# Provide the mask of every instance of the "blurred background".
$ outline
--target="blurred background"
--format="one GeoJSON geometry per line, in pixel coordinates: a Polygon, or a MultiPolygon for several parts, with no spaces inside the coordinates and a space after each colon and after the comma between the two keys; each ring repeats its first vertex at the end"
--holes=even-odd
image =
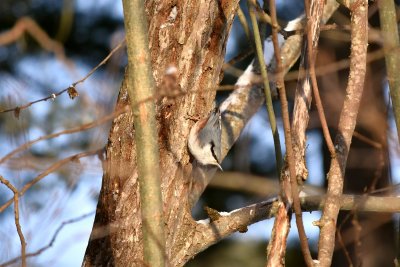
{"type": "MultiPolygon", "coordinates": [[[[124,39],[122,2],[110,0],[0,0],[0,7],[0,111],[47,97],[64,89],[84,77],[124,39]],[[1,35],[13,28],[23,17],[29,17],[21,27],[32,33],[13,34],[14,40],[5,42],[1,35]],[[51,38],[59,42],[60,46],[44,41],[31,24],[31,19],[51,38]]],[[[101,184],[102,170],[98,153],[62,164],[27,191],[20,201],[21,226],[27,242],[27,252],[35,252],[51,243],[51,247],[28,259],[29,266],[80,266],[86,249],[101,184]]],[[[1,158],[20,146],[39,137],[77,127],[103,118],[113,111],[127,58],[124,48],[118,50],[108,62],[82,83],[75,87],[80,96],[72,99],[65,93],[17,112],[0,113],[0,154],[1,158]]],[[[396,195],[400,169],[398,141],[388,96],[383,57],[369,63],[366,87],[346,174],[345,193],[396,195]]],[[[207,206],[220,211],[228,211],[263,200],[276,194],[278,189],[273,142],[265,108],[261,108],[245,128],[240,138],[222,165],[224,172],[218,174],[193,211],[195,219],[207,218],[202,207],[207,206]]],[[[62,159],[87,151],[95,151],[106,146],[110,122],[108,121],[96,127],[71,134],[43,140],[0,164],[0,174],[20,188],[62,159]]],[[[384,258],[381,265],[370,266],[386,266],[398,254],[398,217],[391,214],[362,214],[352,211],[341,214],[339,225],[344,237],[335,254],[334,266],[346,266],[350,264],[346,253],[357,251],[354,236],[358,225],[363,225],[364,245],[374,244],[374,252],[384,258]]],[[[265,251],[274,220],[269,220],[252,225],[246,233],[238,233],[198,255],[186,266],[263,266],[265,262],[265,251]]],[[[306,160],[309,173],[306,189],[307,193],[318,194],[324,191],[325,175],[329,166],[329,154],[324,144],[316,111],[312,105],[306,160]]],[[[347,68],[338,69],[319,77],[319,84],[332,136],[334,136],[348,75],[347,68]]],[[[322,33],[318,53],[317,67],[333,63],[349,57],[349,31],[328,31],[322,33]]],[[[20,242],[15,228],[13,205],[0,213],[0,264],[18,256],[20,252],[20,242]]],[[[236,18],[227,46],[226,61],[251,49],[240,23],[236,18]]],[[[278,17],[287,22],[303,13],[303,1],[277,1],[278,17]]],[[[286,265],[291,266],[303,266],[298,241],[297,231],[294,223],[290,233],[286,265]]],[[[320,218],[320,212],[304,213],[304,221],[311,248],[315,253],[317,246],[318,228],[311,224],[320,218]]],[[[227,69],[220,88],[228,88],[236,82],[234,68],[244,70],[254,57],[250,55],[227,69]]],[[[349,24],[349,12],[340,8],[329,22],[344,25],[349,24]]],[[[379,33],[379,24],[376,4],[370,3],[370,26],[379,33]]],[[[10,190],[2,185],[0,189],[0,206],[13,197],[10,190]]],[[[287,79],[288,99],[293,100],[296,79],[287,79]]],[[[378,51],[382,45],[380,38],[370,39],[370,52],[378,51]]],[[[220,102],[229,95],[229,89],[217,92],[217,101],[220,102]]],[[[283,147],[282,124],[280,118],[278,122],[283,147]]],[[[266,42],[266,57],[272,46],[266,42]]],[[[247,16],[246,2],[240,4],[247,16]]],[[[278,101],[275,106],[276,113],[280,116],[278,101]]]]}

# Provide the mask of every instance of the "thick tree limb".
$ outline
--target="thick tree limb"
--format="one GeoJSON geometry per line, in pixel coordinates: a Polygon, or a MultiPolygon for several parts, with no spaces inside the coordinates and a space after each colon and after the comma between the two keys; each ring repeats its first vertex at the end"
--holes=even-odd
{"type": "MultiPolygon", "coordinates": [[[[202,251],[211,245],[216,243],[222,239],[238,231],[244,231],[246,227],[257,222],[274,217],[278,211],[278,203],[276,199],[272,199],[235,210],[228,213],[224,212],[220,212],[220,217],[214,221],[205,220],[197,221],[195,225],[195,230],[193,230],[193,241],[187,244],[188,251],[190,255],[197,250],[195,254],[202,251]]],[[[396,197],[381,197],[365,196],[343,195],[338,199],[339,208],[343,210],[354,210],[366,212],[400,212],[400,198],[396,197]]],[[[300,197],[303,211],[314,211],[321,210],[326,204],[326,200],[324,195],[320,196],[314,196],[300,197]]]]}

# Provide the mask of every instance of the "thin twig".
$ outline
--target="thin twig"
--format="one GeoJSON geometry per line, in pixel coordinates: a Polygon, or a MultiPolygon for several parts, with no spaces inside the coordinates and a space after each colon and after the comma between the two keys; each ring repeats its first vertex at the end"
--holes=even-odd
{"type": "Polygon", "coordinates": [[[217,91],[230,91],[235,89],[235,85],[220,85],[219,87],[218,85],[217,91]]]}
{"type": "MultiPolygon", "coordinates": [[[[62,222],[58,227],[54,233],[49,243],[41,248],[34,252],[28,253],[26,254],[26,258],[33,257],[38,255],[42,253],[51,247],[52,247],[58,235],[64,227],[65,226],[82,220],[94,214],[94,212],[90,212],[75,218],[68,220],[62,222]]],[[[12,259],[8,261],[1,264],[0,265],[0,266],[4,267],[12,264],[16,262],[22,258],[22,256],[18,256],[18,257],[12,259]]]]}
{"type": "Polygon", "coordinates": [[[223,68],[224,69],[229,67],[241,61],[254,53],[254,50],[250,49],[239,54],[231,59],[227,62],[224,63],[223,68]]]}
{"type": "MultiPolygon", "coordinates": [[[[100,153],[102,153],[102,149],[98,150],[95,150],[82,152],[68,157],[58,161],[53,164],[33,179],[29,182],[25,184],[23,188],[19,191],[19,195],[20,197],[24,195],[28,189],[29,189],[45,177],[51,173],[57,170],[66,164],[80,159],[81,158],[100,153]]],[[[4,204],[0,207],[0,213],[4,211],[8,206],[10,206],[13,201],[14,200],[10,199],[4,204]]]]}
{"type": "Polygon", "coordinates": [[[341,247],[345,255],[346,259],[348,263],[348,266],[352,267],[353,266],[351,258],[349,253],[343,240],[342,235],[339,228],[336,232],[337,232],[337,240],[341,247]]]}
{"type": "MultiPolygon", "coordinates": [[[[337,236],[337,240],[342,248],[343,251],[345,255],[349,265],[347,266],[354,266],[353,263],[345,243],[343,239],[342,230],[343,227],[346,223],[355,213],[358,206],[360,206],[358,202],[352,211],[348,212],[347,215],[341,221],[340,225],[337,226],[336,232],[337,236]]],[[[355,265],[355,266],[359,266],[360,265],[355,265]]]]}
{"type": "MultiPolygon", "coordinates": [[[[343,59],[332,63],[331,63],[325,66],[319,66],[316,70],[316,74],[317,76],[321,76],[342,70],[348,68],[350,65],[350,60],[348,59],[343,59]]],[[[389,49],[382,48],[375,51],[371,52],[367,54],[367,63],[369,63],[382,59],[385,55],[386,54],[391,52],[395,53],[399,53],[400,49],[399,48],[395,48],[389,49]]],[[[299,75],[299,71],[290,71],[285,77],[285,81],[290,81],[297,80],[299,76],[299,75]]],[[[304,74],[303,76],[300,76],[300,77],[304,78],[304,74]]]]}
{"type": "Polygon", "coordinates": [[[54,133],[48,135],[42,136],[23,144],[0,159],[0,164],[1,164],[8,160],[16,154],[29,148],[33,145],[40,141],[49,139],[61,136],[66,134],[70,134],[87,130],[91,129],[105,123],[110,120],[118,116],[123,113],[125,113],[128,109],[128,107],[124,107],[126,108],[119,109],[108,115],[107,115],[100,119],[89,123],[85,124],[69,129],[54,133]]]}
{"type": "Polygon", "coordinates": [[[353,231],[354,243],[354,251],[355,261],[354,266],[362,266],[362,248],[361,233],[363,229],[362,228],[359,221],[357,212],[355,213],[351,221],[353,231]]]}
{"type": "Polygon", "coordinates": [[[79,84],[82,83],[93,74],[96,70],[107,62],[112,56],[112,55],[125,45],[125,39],[123,39],[103,60],[89,72],[86,76],[79,80],[73,83],[72,86],[74,87],[79,84]]]}
{"type": "Polygon", "coordinates": [[[16,228],[18,233],[21,245],[21,251],[22,267],[26,267],[26,243],[25,238],[22,231],[19,219],[19,193],[17,189],[6,179],[2,176],[0,174],[0,182],[7,186],[13,193],[14,194],[13,198],[14,202],[14,215],[16,228]]]}
{"type": "Polygon", "coordinates": [[[263,78],[264,91],[266,99],[266,105],[272,133],[274,142],[275,149],[275,153],[277,169],[278,177],[282,168],[282,155],[280,143],[279,133],[277,129],[277,126],[275,114],[273,107],[271,92],[269,84],[268,76],[265,63],[264,58],[261,39],[257,21],[254,10],[255,0],[248,0],[248,4],[250,15],[251,20],[253,28],[253,33],[255,42],[257,57],[259,64],[260,71],[263,78]]]}
{"type": "Polygon", "coordinates": [[[309,72],[311,80],[314,97],[323,133],[328,149],[332,158],[335,157],[335,150],[332,139],[330,135],[329,130],[325,116],[325,114],[321,99],[320,97],[318,85],[315,72],[315,62],[318,43],[319,35],[319,24],[321,19],[324,6],[325,0],[314,1],[312,7],[310,4],[310,0],[306,0],[304,1],[307,18],[307,47],[309,68],[309,72]]]}
{"type": "MultiPolygon", "coordinates": [[[[254,1],[251,1],[251,3],[255,9],[260,21],[264,23],[272,26],[273,23],[270,15],[267,14],[261,7],[258,2],[254,1]]],[[[278,32],[282,34],[286,39],[287,35],[287,32],[283,30],[279,24],[278,19],[277,20],[277,24],[276,26],[278,30],[278,32]]]]}
{"type": "Polygon", "coordinates": [[[377,149],[383,149],[383,145],[380,143],[360,133],[356,131],[354,131],[353,136],[354,137],[367,144],[377,149]]]}
{"type": "Polygon", "coordinates": [[[244,14],[242,9],[241,9],[240,5],[238,6],[237,15],[244,31],[247,38],[249,42],[250,46],[252,46],[253,42],[253,37],[250,31],[250,29],[246,19],[245,14],[244,14]]]}
{"type": "MultiPolygon", "coordinates": [[[[397,20],[396,22],[395,4],[393,0],[378,0],[380,22],[384,41],[384,47],[391,49],[396,48],[400,48],[399,34],[397,20]]],[[[395,120],[397,129],[398,136],[398,140],[400,143],[400,76],[398,72],[400,68],[400,53],[394,51],[385,55],[386,69],[388,78],[390,92],[395,120]]]]}
{"type": "MultiPolygon", "coordinates": [[[[0,113],[13,112],[18,116],[18,115],[22,110],[26,109],[34,104],[45,101],[50,100],[54,100],[59,96],[64,93],[67,92],[69,93],[73,92],[77,94],[75,89],[76,85],[82,83],[94,73],[98,68],[106,63],[112,55],[122,47],[125,43],[125,39],[124,39],[109,53],[105,59],[104,59],[96,66],[85,76],[81,79],[75,82],[70,86],[57,92],[51,94],[46,97],[28,103],[23,105],[12,108],[1,110],[0,109],[0,113]]],[[[70,94],[70,97],[73,98],[77,95],[74,94],[72,95],[70,94]]]]}
{"type": "Polygon", "coordinates": [[[222,69],[224,72],[229,74],[233,76],[239,77],[243,74],[243,70],[240,69],[235,67],[234,64],[241,61],[254,53],[254,49],[250,49],[246,51],[239,54],[227,62],[224,63],[222,67],[222,69]]]}

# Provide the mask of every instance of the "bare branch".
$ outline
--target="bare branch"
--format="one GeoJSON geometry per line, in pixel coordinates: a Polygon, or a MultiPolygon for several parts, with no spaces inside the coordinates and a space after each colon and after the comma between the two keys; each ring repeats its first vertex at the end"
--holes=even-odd
{"type": "MultiPolygon", "coordinates": [[[[51,173],[57,170],[66,164],[80,159],[81,158],[100,153],[104,152],[101,148],[100,150],[96,150],[88,151],[76,154],[58,161],[57,162],[53,164],[44,171],[29,182],[25,184],[23,188],[19,191],[19,196],[23,196],[26,192],[30,188],[37,183],[42,179],[51,173]]],[[[0,213],[4,211],[8,206],[10,206],[13,200],[11,199],[4,204],[0,207],[0,213]]]]}
{"type": "MultiPolygon", "coordinates": [[[[56,230],[53,235],[49,243],[36,251],[31,253],[26,253],[26,258],[36,256],[42,253],[51,247],[52,247],[58,235],[64,227],[65,226],[82,220],[94,214],[94,212],[90,212],[90,213],[85,214],[75,218],[62,222],[56,230]]],[[[12,264],[24,257],[20,256],[19,256],[1,264],[0,265],[0,266],[4,267],[12,264]]]]}
{"type": "Polygon", "coordinates": [[[7,31],[0,34],[0,46],[9,44],[15,42],[26,32],[30,34],[39,44],[42,47],[46,50],[53,53],[62,60],[66,60],[63,46],[58,42],[51,39],[47,34],[32,18],[28,17],[21,17],[16,23],[13,28],[7,31]]]}
{"type": "Polygon", "coordinates": [[[248,40],[252,47],[253,41],[253,36],[250,31],[249,25],[248,24],[244,13],[240,6],[239,5],[237,12],[237,16],[241,24],[246,36],[248,40]]]}
{"type": "Polygon", "coordinates": [[[29,148],[40,141],[49,139],[61,136],[66,134],[70,134],[87,130],[91,129],[100,125],[107,122],[108,121],[127,111],[128,107],[126,107],[122,109],[119,109],[108,115],[107,115],[100,119],[92,122],[75,127],[70,129],[39,137],[23,144],[0,159],[0,164],[1,164],[8,160],[13,156],[16,154],[29,148]]]}
{"type": "Polygon", "coordinates": [[[276,216],[274,223],[273,230],[272,229],[270,240],[267,247],[267,261],[266,266],[285,266],[285,259],[287,243],[287,239],[290,229],[290,217],[287,210],[287,206],[288,205],[279,200],[276,216]]]}
{"type": "Polygon", "coordinates": [[[319,225],[321,229],[320,234],[318,254],[318,258],[320,266],[330,266],[334,249],[335,242],[336,222],[340,207],[339,201],[343,190],[344,176],[347,158],[351,142],[363,90],[366,70],[367,47],[368,41],[367,29],[368,23],[368,4],[366,0],[360,0],[351,11],[352,37],[351,48],[350,71],[344,104],[340,117],[335,144],[336,152],[336,157],[332,159],[328,177],[327,205],[325,207],[319,225]]]}
{"type": "MultiPolygon", "coordinates": [[[[234,210],[228,213],[224,212],[219,212],[220,217],[214,221],[205,220],[197,221],[193,237],[190,241],[192,245],[188,250],[188,256],[193,257],[192,251],[197,251],[196,254],[202,251],[226,237],[240,230],[241,231],[251,224],[274,217],[278,211],[278,203],[276,198],[234,210]]],[[[343,195],[337,200],[341,210],[354,210],[368,212],[387,212],[391,213],[400,212],[400,198],[396,197],[380,197],[352,195],[343,195]]],[[[326,201],[324,194],[317,196],[309,196],[300,198],[303,211],[316,211],[324,208],[326,201]]]]}
{"type": "Polygon", "coordinates": [[[113,55],[116,52],[120,49],[125,46],[125,39],[123,39],[103,60],[89,72],[86,76],[81,79],[77,81],[72,84],[72,87],[74,87],[79,84],[82,83],[93,74],[96,70],[107,62],[113,55]]]}
{"type": "Polygon", "coordinates": [[[57,92],[53,93],[48,96],[41,99],[36,100],[17,107],[0,110],[0,113],[13,112],[18,118],[19,112],[23,110],[28,108],[34,104],[45,101],[50,100],[54,100],[59,96],[66,92],[67,92],[72,100],[74,98],[79,95],[75,88],[78,84],[82,83],[92,75],[96,70],[107,62],[114,53],[124,46],[125,42],[124,38],[117,46],[96,66],[85,76],[79,80],[73,83],[67,88],[61,90],[57,92]]]}
{"type": "Polygon", "coordinates": [[[266,105],[270,127],[272,132],[274,143],[276,163],[277,174],[279,175],[281,171],[282,167],[282,149],[281,149],[279,133],[277,129],[276,116],[273,107],[271,90],[270,89],[268,76],[265,63],[263,50],[258,23],[256,18],[254,5],[257,5],[254,0],[248,0],[248,4],[253,30],[254,40],[256,49],[257,59],[256,57],[258,63],[255,67],[261,71],[261,76],[262,76],[264,92],[266,101],[266,105]]]}
{"type": "Polygon", "coordinates": [[[22,267],[26,267],[26,243],[25,238],[23,234],[19,220],[19,193],[17,189],[6,179],[2,176],[0,174],[0,182],[7,186],[13,193],[14,195],[13,199],[14,201],[14,215],[16,228],[20,239],[21,247],[21,251],[22,267]]]}
{"type": "Polygon", "coordinates": [[[309,67],[309,72],[312,84],[312,88],[318,113],[322,128],[324,137],[329,151],[331,155],[331,157],[335,157],[335,151],[332,139],[330,135],[326,119],[324,110],[320,96],[319,91],[318,85],[315,72],[315,62],[317,53],[317,49],[320,31],[320,22],[322,14],[324,7],[325,0],[313,1],[311,5],[309,0],[305,0],[305,8],[307,16],[307,51],[309,67]]]}
{"type": "MultiPolygon", "coordinates": [[[[279,186],[278,179],[273,179],[273,178],[254,175],[246,173],[223,171],[225,172],[219,172],[214,176],[209,185],[210,186],[224,189],[228,190],[232,190],[264,197],[267,196],[275,196],[279,194],[279,186]]],[[[324,189],[320,187],[305,184],[301,190],[307,194],[320,194],[324,193],[324,189]]],[[[390,189],[392,190],[392,186],[390,189]]]]}

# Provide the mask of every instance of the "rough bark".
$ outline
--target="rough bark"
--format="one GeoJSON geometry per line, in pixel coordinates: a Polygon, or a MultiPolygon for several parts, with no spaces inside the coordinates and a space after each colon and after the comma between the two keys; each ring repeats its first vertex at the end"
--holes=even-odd
{"type": "MultiPolygon", "coordinates": [[[[194,116],[203,117],[211,109],[216,87],[220,80],[227,38],[238,3],[237,1],[192,0],[194,1],[147,1],[146,8],[149,24],[149,43],[153,67],[153,74],[158,88],[157,101],[158,139],[160,150],[160,162],[166,232],[166,262],[171,266],[180,266],[200,251],[192,249],[196,230],[195,223],[191,216],[188,202],[191,183],[191,172],[192,168],[186,144],[187,136],[193,123],[190,117],[194,116]]],[[[115,118],[110,132],[102,186],[94,226],[84,260],[83,266],[140,266],[144,264],[141,260],[143,255],[139,196],[136,167],[137,154],[135,148],[133,119],[129,112],[115,118]]],[[[124,82],[117,101],[117,109],[130,103],[124,82]]]]}

